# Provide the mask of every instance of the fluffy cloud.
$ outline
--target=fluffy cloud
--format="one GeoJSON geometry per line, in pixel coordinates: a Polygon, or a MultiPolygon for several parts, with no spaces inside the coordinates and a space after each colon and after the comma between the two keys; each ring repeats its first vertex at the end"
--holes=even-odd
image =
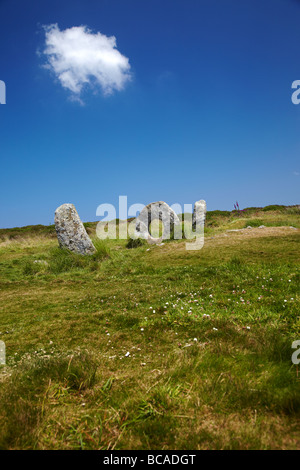
{"type": "Polygon", "coordinates": [[[85,26],[73,27],[61,31],[56,23],[45,27],[45,49],[43,51],[47,58],[47,62],[46,67],[52,71],[60,82],[63,87],[71,91],[74,97],[79,98],[83,88],[87,85],[93,85],[100,86],[104,94],[108,95],[117,90],[123,89],[125,85],[131,77],[129,60],[116,49],[116,39],[114,36],[108,37],[100,33],[93,33],[85,26]]]}

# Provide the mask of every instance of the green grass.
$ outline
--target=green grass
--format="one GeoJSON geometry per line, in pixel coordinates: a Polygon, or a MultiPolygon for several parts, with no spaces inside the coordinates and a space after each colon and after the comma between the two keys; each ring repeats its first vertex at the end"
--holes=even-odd
{"type": "MultiPolygon", "coordinates": [[[[35,229],[10,239],[8,229],[0,246],[0,339],[6,343],[7,365],[0,368],[0,449],[296,449],[300,447],[300,383],[295,366],[291,361],[291,343],[300,337],[299,292],[299,231],[280,226],[280,220],[299,227],[299,213],[272,206],[271,210],[251,209],[250,214],[211,214],[215,224],[207,227],[204,249],[194,252],[185,250],[186,240],[173,240],[156,247],[145,243],[127,250],[128,240],[94,240],[97,250],[94,255],[84,257],[59,249],[55,238],[35,229]],[[253,223],[253,229],[240,232],[226,232],[249,225],[253,223]],[[265,224],[266,229],[254,229],[265,224]]],[[[87,226],[94,237],[95,223],[87,226]]]]}

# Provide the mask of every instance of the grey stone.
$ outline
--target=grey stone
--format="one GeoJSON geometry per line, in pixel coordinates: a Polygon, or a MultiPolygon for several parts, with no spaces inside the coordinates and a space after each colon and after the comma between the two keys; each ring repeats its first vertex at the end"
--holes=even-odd
{"type": "Polygon", "coordinates": [[[149,244],[160,244],[163,239],[170,239],[170,234],[174,227],[174,225],[179,225],[180,223],[179,219],[175,212],[171,208],[168,204],[162,201],[158,201],[149,204],[143,208],[136,220],[136,229],[137,235],[142,237],[146,239],[149,244]],[[149,234],[149,229],[151,222],[156,219],[162,221],[164,228],[162,236],[159,238],[154,238],[149,234]]]}
{"type": "Polygon", "coordinates": [[[73,204],[63,204],[55,210],[55,226],[58,240],[61,248],[69,249],[70,251],[84,255],[94,253],[96,250],[85,229],[73,204]]]}
{"type": "Polygon", "coordinates": [[[193,229],[198,229],[204,227],[206,216],[206,204],[205,200],[200,200],[195,202],[194,207],[192,219],[192,225],[193,229]]]}

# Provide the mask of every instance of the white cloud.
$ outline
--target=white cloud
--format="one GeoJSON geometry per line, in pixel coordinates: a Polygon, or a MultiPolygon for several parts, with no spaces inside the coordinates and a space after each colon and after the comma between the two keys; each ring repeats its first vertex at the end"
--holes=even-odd
{"type": "Polygon", "coordinates": [[[116,49],[116,39],[114,36],[108,37],[99,32],[93,33],[85,26],[75,26],[61,31],[56,23],[45,27],[45,49],[43,51],[47,58],[47,63],[45,67],[51,70],[60,82],[63,87],[71,91],[75,98],[80,99],[80,94],[86,85],[99,86],[105,95],[109,95],[115,91],[123,89],[125,85],[131,78],[129,60],[116,49]]]}

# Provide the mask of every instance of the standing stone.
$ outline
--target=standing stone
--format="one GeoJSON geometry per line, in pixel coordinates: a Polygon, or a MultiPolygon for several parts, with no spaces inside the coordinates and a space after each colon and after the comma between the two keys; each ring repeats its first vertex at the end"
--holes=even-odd
{"type": "Polygon", "coordinates": [[[149,204],[143,208],[136,220],[136,231],[151,244],[154,243],[156,244],[161,243],[162,239],[169,239],[171,231],[173,230],[174,226],[180,224],[179,218],[178,217],[168,204],[162,201],[158,201],[149,204]],[[162,237],[156,239],[151,236],[149,232],[149,229],[151,222],[156,219],[162,221],[164,227],[162,237]]]}
{"type": "Polygon", "coordinates": [[[55,226],[58,240],[61,248],[66,248],[73,252],[85,255],[94,253],[96,250],[83,225],[73,204],[63,204],[55,210],[55,226]]]}
{"type": "Polygon", "coordinates": [[[200,200],[195,202],[194,207],[192,219],[192,227],[197,230],[203,227],[204,228],[205,221],[206,215],[206,203],[204,200],[200,200]]]}

